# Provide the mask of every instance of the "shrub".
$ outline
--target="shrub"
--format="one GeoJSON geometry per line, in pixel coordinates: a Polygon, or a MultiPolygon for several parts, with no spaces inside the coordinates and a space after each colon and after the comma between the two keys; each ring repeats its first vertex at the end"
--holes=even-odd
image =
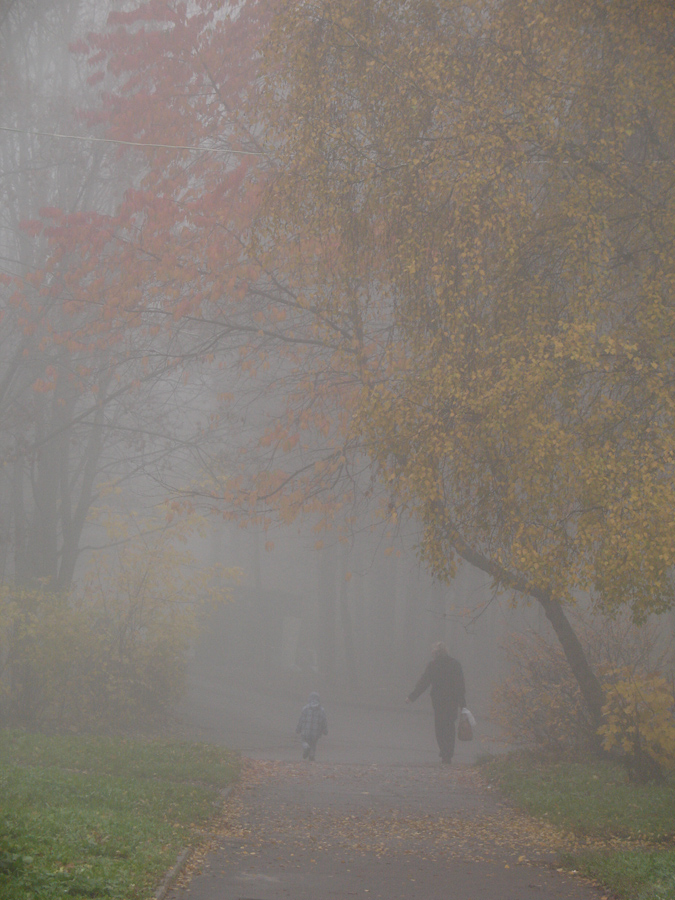
{"type": "Polygon", "coordinates": [[[530,632],[511,636],[505,648],[508,675],[493,694],[493,714],[500,725],[505,738],[513,744],[537,747],[550,754],[556,754],[585,747],[589,742],[593,730],[578,687],[561,648],[538,633],[530,632]]]}
{"type": "Polygon", "coordinates": [[[603,723],[599,730],[606,751],[618,751],[625,761],[630,774],[635,780],[644,781],[662,778],[663,771],[675,771],[675,695],[672,684],[657,673],[639,675],[629,668],[625,667],[607,673],[604,685],[606,702],[603,708],[603,723]]]}
{"type": "MultiPolygon", "coordinates": [[[[536,747],[552,755],[591,750],[597,746],[597,737],[575,680],[561,648],[555,639],[534,631],[522,634],[511,635],[504,647],[507,667],[506,678],[493,694],[493,712],[507,740],[515,744],[536,747]]],[[[639,627],[627,618],[611,618],[577,612],[573,623],[589,661],[610,694],[618,672],[630,673],[634,680],[644,678],[650,671],[667,671],[670,648],[663,646],[661,633],[656,621],[639,627]]]]}
{"type": "Polygon", "coordinates": [[[0,594],[0,724],[13,724],[32,728],[79,729],[132,727],[160,718],[183,691],[186,651],[195,633],[200,602],[223,597],[222,580],[214,575],[234,575],[200,567],[182,543],[190,523],[167,528],[151,528],[149,523],[135,522],[139,536],[129,540],[124,521],[112,516],[105,522],[117,545],[113,551],[95,554],[90,568],[77,590],[67,596],[58,596],[41,587],[32,589],[5,587],[0,594]]]}
{"type": "Polygon", "coordinates": [[[16,723],[33,728],[51,719],[70,719],[64,712],[66,706],[77,698],[77,707],[81,705],[85,681],[94,668],[98,656],[99,640],[91,627],[90,616],[66,597],[52,594],[40,589],[12,589],[6,586],[0,594],[0,724],[16,723]]]}

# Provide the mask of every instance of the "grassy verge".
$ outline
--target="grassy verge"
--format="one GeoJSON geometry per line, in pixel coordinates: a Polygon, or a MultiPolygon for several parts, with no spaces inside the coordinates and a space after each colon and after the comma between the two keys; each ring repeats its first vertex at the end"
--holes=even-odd
{"type": "Polygon", "coordinates": [[[194,838],[195,830],[206,827],[219,810],[220,792],[236,775],[236,759],[221,748],[196,744],[96,738],[77,736],[55,737],[0,731],[0,896],[5,900],[51,900],[55,898],[110,898],[114,900],[147,900],[181,849],[194,838]]]}
{"type": "Polygon", "coordinates": [[[509,799],[532,815],[545,820],[577,837],[576,849],[563,855],[562,864],[596,880],[615,896],[624,900],[665,900],[675,898],[675,780],[671,779],[666,785],[636,785],[629,782],[623,769],[615,765],[594,761],[545,763],[524,755],[516,754],[501,758],[492,758],[483,762],[486,773],[509,799]]]}

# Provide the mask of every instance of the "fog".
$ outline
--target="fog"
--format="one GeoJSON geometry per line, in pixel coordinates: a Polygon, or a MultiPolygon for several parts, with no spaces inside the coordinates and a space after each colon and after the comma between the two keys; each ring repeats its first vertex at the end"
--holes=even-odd
{"type": "Polygon", "coordinates": [[[506,597],[496,597],[486,576],[464,565],[449,584],[436,583],[421,569],[412,545],[401,539],[386,543],[376,529],[366,529],[351,541],[327,540],[321,549],[314,549],[315,536],[275,532],[273,549],[264,550],[264,537],[228,525],[214,526],[206,552],[214,559],[244,568],[243,583],[233,589],[230,601],[204,613],[201,632],[191,652],[189,697],[181,711],[204,738],[221,740],[254,756],[295,759],[299,753],[294,724],[311,691],[318,691],[331,721],[329,737],[323,741],[322,758],[335,761],[432,762],[437,756],[428,693],[410,707],[404,702],[429,660],[432,644],[441,640],[464,669],[468,705],[479,722],[476,744],[458,751],[466,761],[480,753],[504,749],[490,714],[493,688],[504,675],[502,645],[513,630],[544,627],[536,611],[516,611],[506,597]]]}
{"type": "MultiPolygon", "coordinates": [[[[1,0],[0,5],[0,264],[3,318],[0,323],[0,572],[9,621],[44,625],[56,667],[45,674],[31,655],[20,679],[11,654],[23,652],[9,627],[0,647],[0,677],[13,686],[2,706],[0,723],[45,727],[112,727],[110,716],[101,723],[79,698],[59,719],[44,683],[73,686],[72,654],[49,620],[56,597],[69,611],[95,608],[87,636],[134,631],[139,647],[152,646],[156,658],[130,680],[129,718],[117,718],[120,727],[179,733],[224,743],[255,756],[296,759],[295,723],[310,691],[319,691],[331,724],[324,757],[336,761],[428,762],[437,758],[428,696],[407,708],[404,701],[429,660],[432,644],[442,641],[464,669],[468,705],[477,720],[477,741],[458,750],[461,760],[504,747],[493,715],[492,692],[507,677],[504,648],[512,635],[532,631],[554,638],[543,612],[510,589],[496,592],[491,577],[462,561],[448,582],[432,577],[429,564],[419,559],[420,527],[404,509],[396,525],[384,520],[386,484],[379,495],[372,487],[381,473],[358,446],[335,469],[344,475],[350,506],[332,483],[300,481],[306,496],[290,500],[295,517],[269,501],[281,495],[278,456],[295,473],[315,472],[339,458],[340,402],[356,381],[330,340],[313,349],[323,318],[309,324],[305,297],[277,319],[272,333],[264,315],[291,290],[266,273],[239,294],[235,276],[205,274],[191,208],[174,219],[163,237],[198,260],[191,275],[167,274],[156,210],[130,215],[119,228],[116,265],[96,267],[113,250],[104,238],[130,189],[144,185],[150,196],[163,169],[180,183],[178,204],[214,182],[201,158],[177,153],[208,137],[208,150],[222,150],[236,126],[226,117],[201,136],[167,134],[165,156],[135,155],[106,137],[100,98],[123,78],[116,70],[91,79],[86,56],[72,45],[129,5],[111,0],[1,0]],[[122,553],[149,547],[157,531],[168,535],[150,599],[127,588],[143,567],[122,553]],[[219,320],[203,313],[224,283],[236,301],[219,320]],[[165,601],[186,574],[214,573],[190,595],[165,601]],[[164,638],[178,673],[156,672],[164,638]],[[143,697],[156,691],[155,717],[144,722],[143,697]],[[291,349],[300,333],[310,348],[301,365],[291,349]],[[290,434],[291,415],[311,417],[297,429],[315,440],[290,434]],[[180,623],[184,605],[195,615],[190,627],[180,623]],[[139,281],[127,270],[135,249],[139,281]],[[237,482],[237,504],[223,485],[237,482]],[[71,231],[58,229],[69,215],[71,231]]],[[[372,290],[380,306],[362,326],[377,336],[387,333],[393,313],[378,285],[372,290]]],[[[258,154],[254,127],[236,152],[258,154]]],[[[675,622],[669,612],[659,622],[667,644],[675,622]]],[[[218,177],[227,180],[239,164],[228,157],[218,177]]],[[[215,233],[222,224],[209,207],[203,214],[215,233]]],[[[132,666],[127,657],[115,658],[116,674],[132,666]]]]}
{"type": "MultiPolygon", "coordinates": [[[[203,613],[201,631],[191,651],[188,699],[179,708],[181,728],[188,722],[203,739],[223,742],[255,758],[296,760],[300,746],[294,732],[298,715],[311,691],[318,691],[330,721],[329,736],[321,741],[321,759],[334,762],[432,764],[438,757],[428,691],[411,706],[404,702],[430,658],[432,645],[441,640],[463,667],[467,704],[478,722],[473,743],[457,746],[457,762],[471,762],[483,753],[500,753],[512,748],[495,719],[493,692],[510,674],[505,650],[515,635],[536,633],[555,643],[554,633],[542,612],[510,594],[496,593],[486,575],[464,563],[449,584],[439,583],[426,574],[416,558],[413,533],[387,541],[378,528],[367,528],[349,540],[328,539],[320,550],[315,548],[316,535],[280,530],[265,536],[222,523],[214,525],[201,550],[212,559],[243,568],[242,580],[225,603],[203,613]]],[[[673,614],[654,620],[662,639],[661,650],[672,647],[673,614]]]]}
{"type": "MultiPolygon", "coordinates": [[[[426,736],[409,735],[406,753],[434,745],[425,700],[404,711],[402,702],[427,662],[432,642],[443,641],[464,666],[471,708],[484,723],[489,717],[491,688],[500,671],[499,644],[514,617],[507,604],[493,597],[488,578],[463,566],[448,586],[434,581],[416,558],[414,523],[393,533],[377,523],[376,505],[362,504],[349,526],[316,532],[316,517],[293,527],[245,528],[223,519],[217,503],[201,504],[207,535],[189,538],[193,567],[237,567],[241,583],[222,582],[229,598],[221,604],[200,606],[197,634],[189,640],[188,697],[162,721],[169,730],[184,719],[206,736],[249,751],[295,753],[292,735],[298,710],[311,690],[318,690],[337,725],[331,729],[330,753],[366,758],[373,747],[385,754],[398,747],[410,722],[426,736]]],[[[99,553],[112,553],[110,566],[121,565],[116,548],[144,541],[158,503],[177,497],[194,477],[236,456],[243,435],[263,428],[283,406],[266,389],[287,365],[282,359],[257,384],[245,385],[227,367],[233,344],[221,344],[220,365],[193,366],[188,380],[165,362],[182,354],[199,354],[205,336],[188,331],[144,348],[142,335],[133,338],[123,361],[99,347],[93,362],[84,351],[65,352],[63,342],[51,346],[45,335],[61,327],[63,292],[44,301],[36,288],[24,301],[51,323],[45,331],[27,331],[11,299],[17,285],[8,283],[3,298],[6,314],[0,335],[4,358],[0,399],[3,463],[0,481],[2,579],[7,590],[79,591],[99,553]],[[121,537],[105,525],[113,514],[131,523],[121,537]],[[227,412],[217,398],[227,391],[237,395],[227,412]],[[215,411],[220,423],[204,426],[215,411]]],[[[49,264],[51,250],[43,233],[36,237],[24,223],[39,220],[45,208],[106,214],[114,211],[125,189],[143,175],[136,161],[117,153],[114,146],[76,139],[100,131],[84,122],[82,111],[97,105],[99,88],[88,83],[86,62],[70,49],[73,42],[105,24],[107,14],[123,3],[26,0],[1,4],[2,80],[0,99],[1,218],[0,253],[4,274],[18,279],[49,264]]],[[[31,707],[35,685],[30,681],[2,710],[6,721],[40,724],[40,702],[31,707]]],[[[65,258],[47,279],[68,281],[68,262],[65,258]]],[[[4,643],[4,677],[12,679],[11,646],[4,643]]]]}

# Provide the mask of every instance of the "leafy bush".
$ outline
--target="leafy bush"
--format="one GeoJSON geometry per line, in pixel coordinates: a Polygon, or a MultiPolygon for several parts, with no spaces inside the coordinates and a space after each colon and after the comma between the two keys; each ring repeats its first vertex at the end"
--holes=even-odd
{"type": "Polygon", "coordinates": [[[184,685],[185,654],[197,626],[197,613],[200,602],[223,597],[222,575],[233,576],[232,572],[218,572],[198,566],[191,553],[179,544],[185,541],[192,523],[182,522],[172,527],[152,528],[152,523],[133,521],[138,536],[130,539],[128,523],[115,516],[108,516],[105,525],[116,546],[114,551],[94,554],[90,568],[77,590],[68,596],[56,595],[41,587],[31,589],[6,587],[0,592],[0,724],[23,725],[30,728],[83,729],[132,726],[159,718],[181,694],[184,685]]]}
{"type": "Polygon", "coordinates": [[[90,684],[98,669],[101,639],[92,626],[91,612],[68,598],[37,589],[33,590],[4,588],[0,597],[0,724],[17,723],[33,728],[48,721],[60,721],[65,725],[73,725],[74,709],[85,713],[90,684]]]}
{"type": "Polygon", "coordinates": [[[511,636],[505,647],[508,675],[493,694],[493,715],[499,723],[506,739],[512,744],[538,747],[551,755],[588,746],[592,729],[579,689],[561,648],[538,633],[530,632],[511,636]]]}
{"type": "MultiPolygon", "coordinates": [[[[493,694],[493,712],[507,740],[516,745],[536,747],[551,755],[590,750],[597,746],[597,736],[568,663],[556,640],[540,633],[531,631],[526,633],[511,635],[505,646],[507,676],[493,694]]],[[[577,612],[573,623],[588,659],[611,697],[617,672],[631,673],[631,677],[639,681],[652,671],[668,671],[670,648],[664,647],[657,623],[638,626],[627,618],[609,618],[577,612]]]]}
{"type": "Polygon", "coordinates": [[[643,781],[661,777],[663,770],[675,770],[675,695],[672,684],[656,673],[638,675],[629,668],[625,667],[608,673],[604,686],[606,702],[603,708],[603,723],[599,730],[604,748],[609,751],[618,751],[625,760],[632,776],[637,780],[643,781]]]}

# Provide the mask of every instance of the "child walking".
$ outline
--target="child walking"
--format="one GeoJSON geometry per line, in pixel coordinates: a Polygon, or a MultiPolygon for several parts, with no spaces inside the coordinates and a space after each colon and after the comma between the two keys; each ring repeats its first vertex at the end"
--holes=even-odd
{"type": "Polygon", "coordinates": [[[321,736],[328,734],[326,713],[320,702],[320,698],[318,692],[311,692],[309,698],[309,702],[302,709],[296,730],[296,734],[300,734],[303,742],[303,759],[314,760],[318,741],[321,736]]]}

